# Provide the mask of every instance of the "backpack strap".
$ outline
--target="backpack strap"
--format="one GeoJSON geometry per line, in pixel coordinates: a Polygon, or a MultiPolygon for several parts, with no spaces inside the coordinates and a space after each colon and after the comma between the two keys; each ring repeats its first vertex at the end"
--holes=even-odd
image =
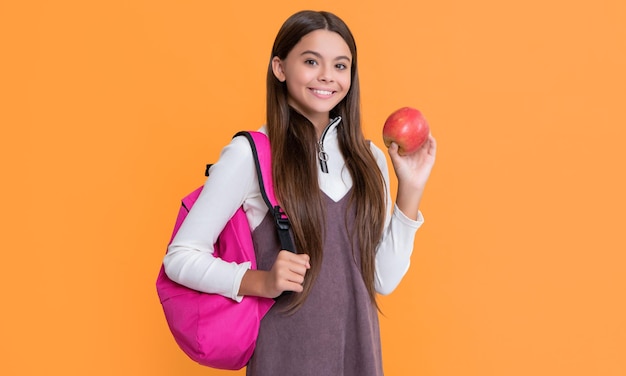
{"type": "Polygon", "coordinates": [[[244,131],[236,133],[234,137],[243,136],[249,141],[252,151],[258,178],[261,195],[274,219],[280,243],[282,249],[297,253],[290,231],[290,221],[279,205],[275,196],[272,175],[271,152],[270,143],[268,137],[264,133],[258,132],[249,132],[244,131]]]}

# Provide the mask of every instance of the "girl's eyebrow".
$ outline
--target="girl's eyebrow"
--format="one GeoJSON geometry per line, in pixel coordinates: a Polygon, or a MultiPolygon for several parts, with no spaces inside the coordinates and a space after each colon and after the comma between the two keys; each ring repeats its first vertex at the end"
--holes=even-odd
{"type": "MultiPolygon", "coordinates": [[[[306,50],[302,52],[301,55],[311,54],[315,56],[320,59],[322,59],[323,58],[321,54],[315,51],[311,50],[306,50]]],[[[339,55],[341,56],[337,56],[334,60],[336,61],[340,60],[344,60],[351,61],[351,59],[347,56],[343,55],[339,55]]]]}

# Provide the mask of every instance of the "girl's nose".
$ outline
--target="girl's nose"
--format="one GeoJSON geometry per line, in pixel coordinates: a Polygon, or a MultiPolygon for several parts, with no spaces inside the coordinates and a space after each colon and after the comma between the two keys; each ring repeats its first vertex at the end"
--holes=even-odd
{"type": "Polygon", "coordinates": [[[322,82],[331,82],[333,81],[331,68],[322,68],[318,77],[318,80],[322,82]]]}

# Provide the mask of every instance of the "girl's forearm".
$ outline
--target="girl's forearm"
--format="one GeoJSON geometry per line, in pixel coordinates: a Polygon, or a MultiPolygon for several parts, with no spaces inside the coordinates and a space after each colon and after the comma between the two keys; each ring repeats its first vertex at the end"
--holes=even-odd
{"type": "Polygon", "coordinates": [[[408,185],[403,185],[400,181],[399,183],[396,198],[396,204],[402,213],[409,218],[413,220],[417,220],[418,216],[419,207],[423,193],[423,188],[416,188],[412,186],[408,185]]]}
{"type": "Polygon", "coordinates": [[[267,297],[264,287],[268,272],[267,271],[248,269],[244,275],[241,282],[238,295],[241,296],[254,296],[267,297]]]}

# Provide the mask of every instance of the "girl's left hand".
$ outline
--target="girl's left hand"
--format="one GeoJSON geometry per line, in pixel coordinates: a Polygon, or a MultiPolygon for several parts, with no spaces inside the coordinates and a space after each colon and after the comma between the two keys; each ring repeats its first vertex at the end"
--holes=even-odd
{"type": "Polygon", "coordinates": [[[437,146],[435,138],[430,133],[427,139],[420,149],[411,154],[405,155],[398,154],[398,146],[395,142],[389,146],[388,150],[399,184],[412,187],[419,190],[423,190],[429,177],[435,161],[436,151],[437,146]]]}

